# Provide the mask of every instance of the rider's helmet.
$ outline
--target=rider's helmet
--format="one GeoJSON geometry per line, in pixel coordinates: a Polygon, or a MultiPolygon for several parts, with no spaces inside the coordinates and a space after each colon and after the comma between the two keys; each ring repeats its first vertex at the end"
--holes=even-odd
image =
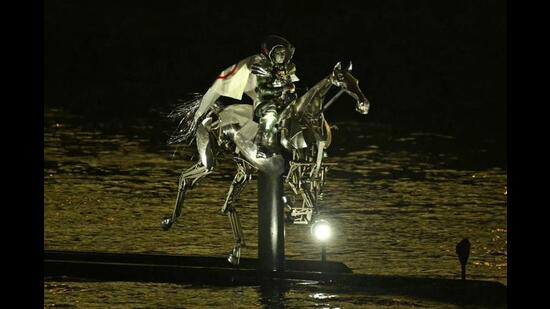
{"type": "Polygon", "coordinates": [[[272,63],[277,65],[286,64],[290,61],[293,56],[295,49],[289,41],[282,37],[275,35],[270,35],[263,39],[261,46],[261,51],[272,63]]]}

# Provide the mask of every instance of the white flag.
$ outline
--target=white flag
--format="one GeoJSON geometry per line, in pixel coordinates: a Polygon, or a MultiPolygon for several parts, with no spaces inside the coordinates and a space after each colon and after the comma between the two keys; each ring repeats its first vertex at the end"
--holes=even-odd
{"type": "MultiPolygon", "coordinates": [[[[240,101],[244,92],[250,95],[250,92],[254,92],[255,86],[255,78],[249,80],[250,77],[256,77],[252,74],[250,74],[249,63],[256,56],[252,56],[242,60],[236,64],[229,67],[220,73],[218,77],[203,97],[200,105],[195,115],[195,121],[202,116],[215,101],[221,96],[231,97],[240,101]]],[[[256,98],[251,96],[253,100],[256,98]]]]}

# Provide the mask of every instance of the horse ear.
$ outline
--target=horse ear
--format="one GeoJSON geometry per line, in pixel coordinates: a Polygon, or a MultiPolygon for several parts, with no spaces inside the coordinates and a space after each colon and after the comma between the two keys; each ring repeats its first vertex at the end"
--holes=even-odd
{"type": "Polygon", "coordinates": [[[341,62],[338,62],[334,67],[333,71],[340,70],[341,70],[341,62]]]}
{"type": "Polygon", "coordinates": [[[352,71],[352,62],[350,59],[349,65],[347,69],[348,72],[352,71]]]}

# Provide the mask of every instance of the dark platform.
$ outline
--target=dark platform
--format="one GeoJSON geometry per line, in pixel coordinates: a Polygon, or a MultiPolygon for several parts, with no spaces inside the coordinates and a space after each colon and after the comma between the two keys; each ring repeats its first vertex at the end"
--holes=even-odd
{"type": "Polygon", "coordinates": [[[49,280],[73,280],[128,281],[182,283],[200,283],[216,285],[261,285],[267,282],[301,280],[315,281],[328,287],[344,291],[358,291],[370,294],[401,295],[467,305],[506,306],[506,286],[498,282],[411,277],[355,274],[343,263],[329,261],[324,265],[319,261],[295,260],[286,260],[286,272],[257,272],[258,259],[242,258],[239,267],[234,267],[223,257],[180,256],[174,255],[109,253],[90,252],[44,251],[44,276],[49,280]]]}

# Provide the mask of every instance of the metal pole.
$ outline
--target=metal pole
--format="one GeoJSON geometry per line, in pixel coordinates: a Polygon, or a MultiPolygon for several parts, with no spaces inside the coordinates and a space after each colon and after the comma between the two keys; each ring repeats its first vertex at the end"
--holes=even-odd
{"type": "Polygon", "coordinates": [[[321,266],[322,272],[326,272],[327,271],[326,256],[326,248],[325,244],[322,245],[321,256],[321,266]]]}
{"type": "Polygon", "coordinates": [[[256,157],[257,148],[252,141],[248,140],[237,132],[234,137],[235,143],[241,153],[258,171],[257,187],[258,193],[258,270],[263,272],[284,271],[285,258],[284,255],[284,222],[283,193],[283,181],[282,176],[284,172],[285,162],[284,158],[279,154],[266,159],[256,157]]]}
{"type": "MultiPolygon", "coordinates": [[[[259,169],[258,180],[258,258],[259,259],[258,270],[265,272],[280,271],[284,271],[284,264],[285,260],[284,253],[284,214],[282,197],[284,189],[282,175],[284,171],[284,164],[270,164],[268,168],[259,169]]],[[[269,159],[277,160],[282,163],[282,157],[278,155],[269,159]]]]}

